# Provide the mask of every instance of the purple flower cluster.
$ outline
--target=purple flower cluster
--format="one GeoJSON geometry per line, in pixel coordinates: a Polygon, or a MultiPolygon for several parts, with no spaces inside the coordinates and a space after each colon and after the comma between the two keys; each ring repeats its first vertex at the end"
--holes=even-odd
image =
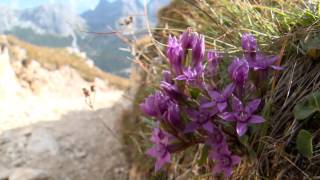
{"type": "Polygon", "coordinates": [[[155,169],[158,171],[165,163],[170,163],[172,154],[182,151],[186,148],[200,144],[205,144],[205,146],[210,148],[210,154],[208,158],[214,162],[213,174],[216,175],[222,173],[226,178],[232,176],[232,169],[240,163],[240,157],[232,153],[233,141],[249,132],[248,127],[255,124],[263,123],[265,119],[257,114],[262,108],[263,104],[261,99],[264,95],[260,93],[254,93],[252,89],[258,90],[261,82],[268,82],[268,74],[269,70],[281,70],[281,67],[273,65],[278,56],[267,56],[259,51],[257,42],[254,36],[250,34],[243,34],[242,39],[243,56],[235,58],[226,70],[232,82],[224,86],[225,82],[222,82],[220,76],[222,69],[218,67],[223,58],[221,53],[210,50],[206,53],[204,36],[193,31],[189,27],[179,38],[170,36],[168,44],[167,55],[170,69],[163,71],[163,79],[160,84],[160,89],[153,94],[146,98],[144,102],[140,105],[142,110],[145,114],[154,118],[157,126],[154,130],[151,139],[154,145],[146,153],[156,159],[155,169]],[[230,127],[234,127],[234,133],[226,132],[226,126],[230,127]],[[259,81],[249,76],[250,73],[258,77],[259,81]],[[187,55],[192,52],[192,56],[187,55]]]}

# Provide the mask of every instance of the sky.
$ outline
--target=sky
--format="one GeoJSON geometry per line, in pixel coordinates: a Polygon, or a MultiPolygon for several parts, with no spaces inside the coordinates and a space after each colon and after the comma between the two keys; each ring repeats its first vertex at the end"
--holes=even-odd
{"type": "MultiPolygon", "coordinates": [[[[93,9],[97,4],[100,1],[98,0],[0,0],[0,5],[2,5],[10,7],[14,9],[22,9],[35,7],[43,4],[50,3],[60,3],[65,4],[69,6],[76,12],[81,13],[89,9],[93,9]]],[[[114,0],[107,0],[110,1],[116,1],[114,0]]]]}

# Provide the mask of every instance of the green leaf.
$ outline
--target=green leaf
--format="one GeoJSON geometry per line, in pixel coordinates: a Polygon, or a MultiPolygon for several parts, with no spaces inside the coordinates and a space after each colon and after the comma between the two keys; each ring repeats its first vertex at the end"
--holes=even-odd
{"type": "Polygon", "coordinates": [[[202,149],[201,155],[199,160],[198,161],[198,165],[201,166],[205,164],[208,158],[209,152],[209,147],[208,146],[204,146],[202,149]]]}
{"type": "Polygon", "coordinates": [[[190,91],[190,94],[193,99],[197,99],[201,93],[201,90],[198,88],[190,88],[189,93],[190,91]]]}
{"type": "Polygon", "coordinates": [[[246,147],[248,154],[249,152],[249,157],[253,159],[256,158],[256,153],[253,148],[249,145],[249,136],[247,135],[245,135],[239,138],[239,139],[242,144],[246,147]]]}
{"type": "Polygon", "coordinates": [[[293,112],[296,119],[298,120],[302,120],[306,119],[315,113],[320,111],[320,105],[319,107],[320,101],[320,91],[316,91],[316,92],[310,94],[305,97],[302,102],[298,103],[294,108],[293,112]]]}
{"type": "Polygon", "coordinates": [[[296,142],[296,148],[298,149],[299,153],[303,155],[305,157],[310,159],[312,157],[313,151],[312,138],[312,134],[306,130],[300,130],[300,131],[297,137],[296,142]]]}

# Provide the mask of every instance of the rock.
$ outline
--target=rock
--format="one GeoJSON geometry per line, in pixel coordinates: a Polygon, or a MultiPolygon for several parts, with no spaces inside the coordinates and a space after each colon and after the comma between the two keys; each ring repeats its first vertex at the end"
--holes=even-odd
{"type": "Polygon", "coordinates": [[[0,99],[7,97],[7,96],[16,94],[20,88],[14,71],[11,65],[7,45],[3,44],[2,44],[0,48],[0,99]]]}
{"type": "Polygon", "coordinates": [[[41,170],[37,170],[25,168],[20,168],[22,169],[17,169],[10,175],[8,180],[53,180],[47,172],[41,170]]]}
{"type": "Polygon", "coordinates": [[[41,154],[42,153],[47,153],[51,155],[55,155],[58,154],[59,150],[59,147],[57,142],[50,131],[48,129],[42,128],[38,128],[40,129],[36,129],[32,134],[29,140],[27,147],[27,151],[31,153],[41,154]]]}

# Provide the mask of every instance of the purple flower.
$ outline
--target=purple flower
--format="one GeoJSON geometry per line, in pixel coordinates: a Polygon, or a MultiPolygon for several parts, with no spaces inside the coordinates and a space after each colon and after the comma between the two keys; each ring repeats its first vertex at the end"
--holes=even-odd
{"type": "Polygon", "coordinates": [[[253,55],[257,52],[258,48],[257,42],[255,38],[252,34],[246,33],[245,32],[242,36],[242,48],[244,51],[245,55],[249,55],[249,56],[253,55]]]}
{"type": "Polygon", "coordinates": [[[172,75],[170,71],[164,70],[163,73],[163,81],[164,81],[170,84],[174,84],[174,82],[172,78],[172,75]]]}
{"type": "Polygon", "coordinates": [[[201,65],[204,59],[205,51],[205,43],[204,36],[200,34],[199,35],[197,34],[193,43],[192,52],[192,62],[191,66],[194,68],[196,68],[201,65]]]}
{"type": "Polygon", "coordinates": [[[249,66],[254,69],[252,70],[259,71],[266,71],[270,68],[274,70],[282,70],[283,68],[279,66],[273,65],[278,59],[280,57],[276,56],[266,56],[261,53],[257,53],[256,56],[249,58],[248,57],[249,66]]]}
{"type": "Polygon", "coordinates": [[[161,169],[166,163],[171,163],[171,155],[169,151],[169,142],[170,136],[158,128],[154,128],[151,140],[154,144],[152,148],[148,149],[146,153],[151,156],[155,158],[156,158],[155,169],[157,171],[161,169]]]}
{"type": "Polygon", "coordinates": [[[208,103],[202,104],[201,107],[204,108],[214,107],[216,106],[219,112],[223,112],[227,107],[228,105],[228,99],[232,94],[235,88],[234,84],[230,84],[225,87],[225,88],[221,93],[217,91],[209,91],[209,94],[212,99],[212,101],[208,103]]]}
{"type": "Polygon", "coordinates": [[[194,68],[188,67],[188,68],[184,70],[183,74],[176,77],[175,79],[181,81],[185,81],[190,85],[201,87],[203,87],[203,70],[202,66],[198,66],[198,68],[194,68]]]}
{"type": "Polygon", "coordinates": [[[189,133],[194,132],[194,131],[199,129],[202,128],[209,132],[212,132],[214,128],[214,124],[210,121],[212,116],[209,112],[203,111],[190,110],[187,112],[190,117],[192,121],[186,125],[186,127],[184,131],[185,133],[189,133]]]}
{"type": "Polygon", "coordinates": [[[247,130],[248,123],[249,124],[255,124],[264,122],[264,118],[262,116],[254,115],[253,113],[257,110],[259,106],[261,101],[260,99],[256,99],[249,102],[247,106],[242,105],[244,104],[236,97],[234,95],[232,101],[232,106],[233,112],[226,112],[219,114],[219,117],[225,120],[226,121],[236,122],[236,130],[239,136],[240,136],[244,135],[247,130]]]}
{"type": "Polygon", "coordinates": [[[168,46],[167,51],[167,56],[169,60],[170,64],[173,69],[173,71],[177,74],[181,74],[183,69],[184,49],[183,51],[183,49],[180,41],[175,37],[169,36],[168,46]]]}
{"type": "Polygon", "coordinates": [[[176,85],[169,84],[168,82],[162,81],[160,85],[160,86],[166,94],[167,95],[173,100],[177,101],[178,102],[185,101],[186,96],[182,93],[179,90],[176,85]]]}
{"type": "Polygon", "coordinates": [[[266,70],[269,68],[271,68],[275,70],[282,70],[282,68],[278,66],[273,65],[278,58],[277,56],[266,56],[259,52],[257,42],[255,38],[252,34],[245,33],[242,37],[242,47],[244,51],[244,54],[248,61],[251,68],[252,68],[255,70],[266,70]]]}
{"type": "Polygon", "coordinates": [[[214,126],[213,130],[208,135],[206,142],[206,144],[210,146],[210,147],[215,149],[220,148],[227,145],[226,142],[226,138],[224,133],[218,128],[214,126]]]}
{"type": "Polygon", "coordinates": [[[140,104],[140,107],[143,112],[148,115],[154,117],[158,117],[158,118],[163,116],[168,107],[169,99],[170,98],[162,93],[163,92],[158,91],[153,95],[151,95],[146,98],[144,102],[140,104]]]}
{"type": "Polygon", "coordinates": [[[185,50],[190,49],[193,47],[193,44],[197,35],[197,33],[195,32],[193,32],[192,28],[188,28],[180,37],[180,41],[182,45],[182,46],[185,50]]]}
{"type": "Polygon", "coordinates": [[[241,160],[239,156],[233,155],[232,155],[227,146],[223,146],[222,148],[219,148],[219,150],[214,150],[210,153],[210,157],[216,161],[216,163],[213,170],[213,173],[216,175],[220,173],[223,173],[227,179],[229,177],[233,174],[232,173],[233,167],[239,164],[241,160]]]}
{"type": "Polygon", "coordinates": [[[179,106],[175,103],[171,102],[169,105],[167,113],[167,119],[172,127],[178,130],[183,130],[184,128],[183,124],[182,123],[180,114],[180,110],[179,106]]]}
{"type": "Polygon", "coordinates": [[[237,58],[233,60],[232,64],[230,64],[228,68],[228,72],[230,77],[233,81],[238,87],[243,87],[247,81],[248,79],[249,69],[249,65],[246,59],[241,59],[237,58]]]}
{"type": "Polygon", "coordinates": [[[214,51],[209,51],[207,55],[208,57],[208,73],[213,76],[215,76],[217,73],[218,68],[219,60],[221,57],[219,53],[214,51]]]}

